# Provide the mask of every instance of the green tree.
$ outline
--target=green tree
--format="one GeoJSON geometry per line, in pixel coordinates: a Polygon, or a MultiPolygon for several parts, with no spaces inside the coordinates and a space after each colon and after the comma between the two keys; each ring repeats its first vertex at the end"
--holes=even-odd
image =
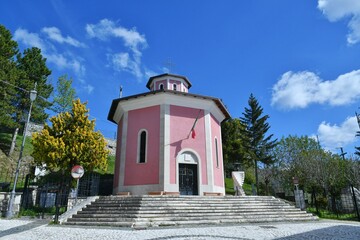
{"type": "Polygon", "coordinates": [[[6,29],[3,25],[0,25],[0,89],[0,127],[11,128],[17,127],[15,123],[11,113],[15,112],[16,109],[13,103],[16,99],[15,95],[16,93],[16,88],[14,88],[16,81],[18,77],[18,73],[16,65],[16,61],[15,57],[18,53],[18,46],[17,42],[12,40],[12,36],[10,31],[6,29]]]}
{"type": "MultiPolygon", "coordinates": [[[[17,56],[17,67],[20,71],[20,75],[18,81],[16,85],[28,91],[34,89],[36,83],[36,89],[38,97],[36,98],[35,103],[32,110],[31,121],[38,123],[43,123],[48,118],[48,114],[44,111],[51,106],[50,102],[45,99],[48,99],[53,90],[52,85],[47,83],[48,77],[51,73],[51,72],[46,65],[46,59],[42,56],[40,48],[33,47],[24,51],[23,55],[19,54],[17,56]]],[[[26,117],[30,105],[29,92],[19,91],[17,93],[17,101],[15,104],[17,111],[15,112],[15,116],[16,122],[21,123],[26,117]]]]}
{"type": "Polygon", "coordinates": [[[293,189],[292,177],[297,177],[299,180],[300,187],[306,191],[312,193],[312,203],[317,200],[315,193],[319,193],[326,198],[328,194],[330,194],[333,208],[335,205],[335,200],[340,194],[342,189],[346,187],[349,179],[356,179],[358,172],[354,163],[350,160],[342,159],[340,155],[332,153],[321,148],[319,144],[315,139],[304,136],[299,137],[295,136],[289,136],[280,140],[274,151],[277,161],[277,171],[276,178],[286,189],[293,189]]]}
{"type": "Polygon", "coordinates": [[[280,140],[274,150],[274,155],[277,160],[277,169],[281,172],[280,177],[282,184],[288,188],[293,188],[292,178],[297,177],[302,186],[306,186],[310,189],[320,187],[324,187],[325,179],[323,174],[325,170],[325,166],[322,159],[325,159],[326,153],[323,149],[321,149],[318,143],[315,139],[304,136],[299,137],[291,135],[280,140]]]}
{"type": "Polygon", "coordinates": [[[67,75],[63,75],[58,78],[55,91],[55,95],[54,97],[52,110],[56,113],[60,114],[59,113],[71,111],[72,106],[72,102],[76,97],[76,92],[72,85],[73,80],[72,79],[68,79],[67,75]]]}
{"type": "Polygon", "coordinates": [[[271,140],[273,134],[266,136],[266,134],[270,127],[269,123],[267,123],[268,115],[263,116],[263,108],[259,104],[256,98],[251,94],[248,101],[249,108],[245,107],[245,111],[240,119],[242,123],[245,127],[241,132],[242,140],[243,144],[248,160],[252,161],[255,171],[255,178],[257,190],[258,190],[258,163],[269,164],[274,163],[275,159],[272,154],[272,149],[276,146],[277,140],[271,140]]]}
{"type": "Polygon", "coordinates": [[[63,112],[54,117],[50,118],[51,126],[45,125],[44,129],[39,133],[34,133],[32,142],[34,149],[32,155],[36,164],[40,166],[46,165],[46,169],[53,171],[63,170],[63,172],[68,171],[75,165],[81,165],[88,171],[98,168],[105,171],[107,167],[107,162],[108,150],[106,150],[106,141],[99,131],[95,132],[95,121],[89,119],[87,114],[89,110],[86,109],[86,104],[82,104],[79,99],[73,102],[73,103],[71,112],[63,112]]]}
{"type": "Polygon", "coordinates": [[[241,132],[244,128],[240,120],[236,118],[230,119],[222,123],[221,127],[222,131],[222,136],[223,154],[225,169],[229,172],[233,170],[237,167],[236,164],[240,164],[243,167],[245,167],[245,159],[243,145],[241,139],[241,132]]]}

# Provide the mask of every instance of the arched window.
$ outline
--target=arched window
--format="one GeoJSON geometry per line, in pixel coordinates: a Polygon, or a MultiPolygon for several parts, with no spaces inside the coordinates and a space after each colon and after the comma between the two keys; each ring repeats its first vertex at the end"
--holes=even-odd
{"type": "Polygon", "coordinates": [[[173,84],[173,90],[176,91],[177,89],[177,85],[175,84],[173,84]]]}
{"type": "Polygon", "coordinates": [[[138,153],[137,162],[140,163],[144,163],[146,162],[147,142],[147,131],[145,130],[141,130],[138,136],[138,153]]]}
{"type": "Polygon", "coordinates": [[[216,157],[216,167],[219,167],[219,162],[218,147],[218,142],[216,137],[215,140],[215,149],[216,153],[215,151],[216,157]]]}
{"type": "Polygon", "coordinates": [[[162,84],[160,84],[159,87],[160,90],[163,90],[164,89],[164,85],[162,84]]]}

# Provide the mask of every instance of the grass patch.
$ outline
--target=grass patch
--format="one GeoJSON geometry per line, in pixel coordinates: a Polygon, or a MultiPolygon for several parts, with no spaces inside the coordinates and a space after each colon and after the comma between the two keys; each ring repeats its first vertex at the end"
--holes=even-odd
{"type": "Polygon", "coordinates": [[[308,207],[306,210],[311,213],[312,213],[316,215],[320,218],[327,219],[344,220],[353,221],[358,221],[356,213],[343,214],[339,213],[337,214],[327,210],[322,209],[321,208],[317,214],[316,209],[317,208],[308,207]]]}
{"type": "MultiPolygon", "coordinates": [[[[233,179],[231,178],[225,178],[225,191],[227,195],[235,195],[235,191],[233,185],[233,179]]],[[[245,192],[246,195],[252,195],[252,189],[250,184],[248,184],[244,183],[243,188],[245,192]]]]}
{"type": "Polygon", "coordinates": [[[108,163],[107,170],[105,171],[99,169],[95,169],[95,173],[96,172],[100,174],[114,174],[115,162],[115,156],[109,155],[108,154],[107,161],[107,165],[108,163]]]}
{"type": "MultiPolygon", "coordinates": [[[[33,217],[31,218],[39,217],[42,215],[50,216],[55,215],[56,209],[56,207],[50,207],[46,208],[38,207],[35,206],[28,209],[24,209],[20,210],[19,215],[20,216],[24,216],[33,217]]],[[[61,207],[59,210],[59,213],[60,215],[64,213],[66,209],[65,207],[61,207]]]]}
{"type": "MultiPolygon", "coordinates": [[[[12,133],[6,133],[2,132],[4,133],[0,133],[0,148],[3,152],[7,154],[9,153],[12,140],[12,133]]],[[[23,156],[28,156],[32,153],[33,149],[33,147],[31,143],[31,137],[26,137],[23,153],[23,156]]],[[[16,140],[16,142],[14,152],[16,156],[19,154],[23,138],[23,135],[19,134],[21,135],[18,134],[16,140]]]]}

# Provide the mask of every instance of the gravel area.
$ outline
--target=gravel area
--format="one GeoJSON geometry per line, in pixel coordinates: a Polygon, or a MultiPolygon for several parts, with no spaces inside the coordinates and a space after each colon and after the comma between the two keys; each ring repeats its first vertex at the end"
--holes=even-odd
{"type": "Polygon", "coordinates": [[[276,239],[352,239],[356,240],[360,239],[360,222],[353,222],[322,220],[314,222],[288,223],[240,224],[242,225],[220,226],[204,226],[161,228],[152,228],[141,230],[136,230],[129,228],[82,227],[78,227],[61,225],[49,225],[48,221],[34,220],[22,220],[18,219],[14,220],[0,219],[0,239],[12,239],[36,240],[45,239],[98,239],[124,239],[129,240],[156,239],[160,240],[177,239],[276,239]]]}

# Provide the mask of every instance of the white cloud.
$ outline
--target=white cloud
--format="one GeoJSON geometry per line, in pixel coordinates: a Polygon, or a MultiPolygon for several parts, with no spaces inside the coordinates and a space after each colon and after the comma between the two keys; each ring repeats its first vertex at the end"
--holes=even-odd
{"type": "Polygon", "coordinates": [[[357,140],[356,136],[356,131],[358,131],[358,126],[357,121],[355,116],[353,117],[348,117],[344,122],[339,125],[332,125],[329,123],[323,122],[319,125],[318,130],[318,134],[320,141],[321,145],[326,149],[332,151],[336,151],[336,148],[342,147],[346,147],[346,146],[356,142],[357,140]]]}
{"type": "Polygon", "coordinates": [[[145,68],[145,77],[148,78],[152,77],[153,76],[159,75],[160,74],[150,69],[145,68]]]}
{"type": "MultiPolygon", "coordinates": [[[[27,47],[39,47],[42,51],[42,55],[46,58],[48,63],[54,64],[58,69],[63,70],[65,69],[73,71],[77,76],[76,76],[79,80],[82,86],[88,94],[93,93],[94,87],[86,83],[86,82],[83,78],[85,75],[86,69],[84,65],[82,64],[82,60],[74,54],[69,51],[61,53],[59,53],[55,46],[49,42],[41,38],[41,35],[34,33],[30,33],[28,30],[19,28],[15,31],[14,38],[17,41],[23,43],[27,47]]],[[[52,28],[43,28],[41,33],[45,33],[50,38],[55,41],[59,43],[66,43],[75,46],[83,46],[79,42],[69,37],[65,38],[61,36],[61,31],[54,27],[52,28]]]]}
{"type": "Polygon", "coordinates": [[[97,38],[104,41],[110,38],[121,38],[124,42],[124,46],[128,49],[131,54],[122,52],[117,54],[109,54],[108,57],[109,61],[116,71],[124,71],[129,72],[134,75],[137,79],[141,79],[144,75],[141,70],[141,58],[142,54],[141,50],[147,48],[147,42],[145,36],[137,32],[136,28],[128,29],[124,27],[116,25],[114,22],[107,19],[103,19],[97,24],[87,24],[86,27],[87,34],[92,38],[97,38]]]}
{"type": "Polygon", "coordinates": [[[108,57],[110,60],[115,70],[121,71],[125,71],[130,73],[137,77],[138,79],[142,78],[143,75],[140,69],[140,62],[135,59],[136,60],[131,59],[128,53],[121,53],[117,54],[109,54],[108,57]]]}
{"type": "Polygon", "coordinates": [[[338,21],[344,18],[349,18],[348,22],[349,33],[347,36],[347,42],[350,44],[357,44],[360,40],[360,0],[318,0],[318,9],[322,11],[322,13],[326,16],[328,20],[333,22],[338,21]]]}
{"type": "Polygon", "coordinates": [[[94,88],[92,85],[86,84],[88,85],[83,86],[83,89],[89,94],[91,94],[93,92],[94,88]]]}
{"type": "Polygon", "coordinates": [[[19,28],[15,31],[14,36],[14,40],[15,40],[22,43],[27,46],[34,47],[36,47],[44,51],[47,49],[44,42],[39,36],[38,34],[28,32],[28,30],[20,28],[19,28]]]}
{"type": "Polygon", "coordinates": [[[335,80],[327,81],[322,80],[318,75],[312,72],[306,71],[294,73],[290,71],[283,74],[278,82],[273,86],[271,104],[280,108],[285,109],[304,108],[313,103],[324,104],[328,104],[334,106],[339,106],[349,104],[360,99],[360,70],[356,70],[339,76],[335,80]]]}
{"type": "Polygon", "coordinates": [[[136,28],[130,29],[130,30],[125,28],[121,26],[117,26],[114,22],[107,19],[103,19],[97,24],[87,24],[86,26],[86,30],[88,34],[91,38],[97,38],[102,40],[106,40],[110,37],[115,37],[120,38],[124,40],[126,46],[128,46],[132,48],[144,47],[148,46],[144,35],[142,35],[136,31],[136,28]]]}
{"type": "Polygon", "coordinates": [[[84,44],[80,42],[75,39],[68,36],[67,37],[63,37],[60,30],[58,28],[54,27],[44,27],[42,30],[42,32],[46,34],[48,38],[59,43],[66,43],[73,46],[78,47],[85,47],[85,44],[84,44]]]}

